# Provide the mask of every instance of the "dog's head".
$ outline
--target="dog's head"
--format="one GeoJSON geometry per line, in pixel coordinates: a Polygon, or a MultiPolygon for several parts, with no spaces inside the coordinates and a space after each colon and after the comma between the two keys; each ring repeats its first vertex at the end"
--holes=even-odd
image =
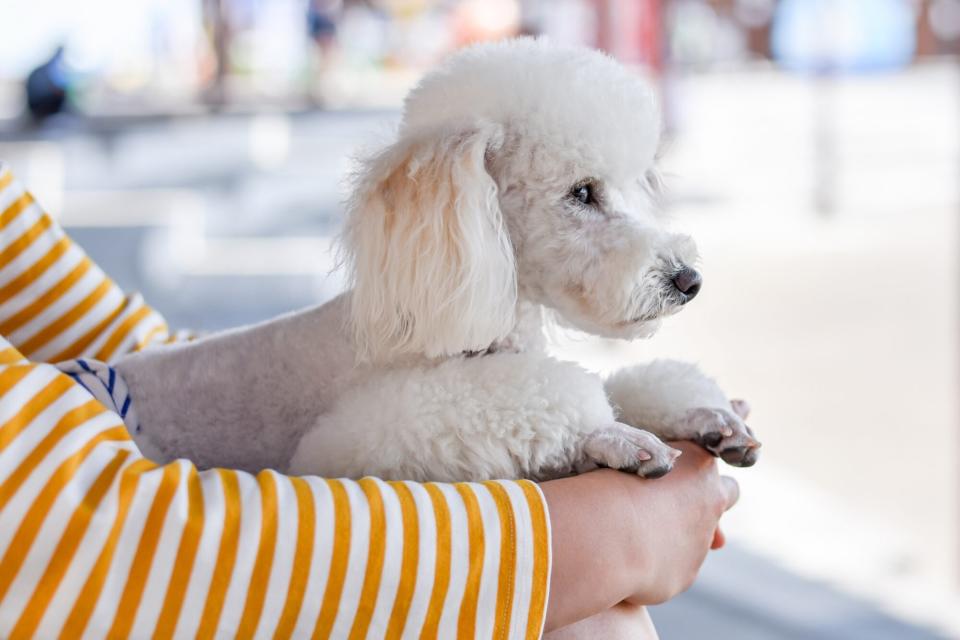
{"type": "Polygon", "coordinates": [[[654,161],[661,123],[654,96],[642,79],[603,54],[586,49],[554,47],[543,41],[524,39],[467,48],[425,78],[407,99],[398,142],[363,164],[351,202],[343,242],[353,286],[351,315],[360,354],[376,358],[414,352],[432,357],[484,349],[513,330],[518,299],[523,298],[555,310],[565,323],[595,334],[626,339],[653,334],[661,318],[676,311],[699,291],[700,277],[692,267],[697,252],[690,238],[667,232],[656,214],[654,161]]]}

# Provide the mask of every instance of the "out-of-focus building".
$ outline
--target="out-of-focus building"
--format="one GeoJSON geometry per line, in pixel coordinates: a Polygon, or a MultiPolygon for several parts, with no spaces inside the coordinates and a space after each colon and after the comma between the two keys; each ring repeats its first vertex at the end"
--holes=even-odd
{"type": "Polygon", "coordinates": [[[120,4],[99,0],[81,5],[61,0],[9,0],[4,12],[17,16],[16,25],[0,44],[0,116],[11,117],[22,102],[15,88],[60,45],[65,47],[64,66],[73,74],[69,99],[76,111],[94,113],[182,112],[197,106],[268,104],[304,108],[314,104],[349,107],[378,102],[363,85],[383,80],[388,90],[405,84],[444,54],[467,43],[525,33],[546,35],[556,40],[598,47],[623,60],[659,72],[667,67],[689,69],[775,58],[777,33],[784,33],[786,23],[797,27],[795,39],[837,40],[844,48],[861,37],[861,46],[889,47],[893,39],[902,41],[911,58],[960,53],[960,0],[609,0],[277,0],[265,3],[254,0],[133,0],[120,4]],[[906,28],[912,35],[908,43],[895,31],[906,28]]]}

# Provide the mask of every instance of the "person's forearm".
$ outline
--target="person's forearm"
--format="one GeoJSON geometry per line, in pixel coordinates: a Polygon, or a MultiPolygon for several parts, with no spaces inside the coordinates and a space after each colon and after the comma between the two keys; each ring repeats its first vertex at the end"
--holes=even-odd
{"type": "Polygon", "coordinates": [[[546,626],[547,631],[554,630],[604,611],[632,595],[631,576],[638,573],[637,558],[631,557],[632,546],[629,542],[630,527],[624,526],[623,515],[618,506],[628,502],[621,497],[608,495],[612,487],[620,486],[613,474],[620,473],[606,470],[540,484],[547,503],[551,518],[553,558],[546,626]]]}
{"type": "Polygon", "coordinates": [[[447,484],[288,477],[269,470],[255,476],[230,469],[199,470],[184,459],[163,466],[142,457],[130,440],[119,414],[92,396],[88,386],[51,365],[29,363],[0,334],[0,411],[10,419],[0,433],[0,471],[6,478],[0,490],[0,531],[10,531],[0,548],[0,637],[143,637],[150,635],[336,637],[410,633],[440,637],[473,636],[475,631],[496,637],[534,637],[541,631],[549,570],[548,519],[537,487],[527,480],[447,484]],[[172,533],[173,545],[162,543],[160,531],[172,533]]]}
{"type": "Polygon", "coordinates": [[[621,639],[638,640],[660,640],[647,607],[622,603],[599,614],[545,634],[543,640],[593,640],[600,638],[607,640],[621,639]]]}

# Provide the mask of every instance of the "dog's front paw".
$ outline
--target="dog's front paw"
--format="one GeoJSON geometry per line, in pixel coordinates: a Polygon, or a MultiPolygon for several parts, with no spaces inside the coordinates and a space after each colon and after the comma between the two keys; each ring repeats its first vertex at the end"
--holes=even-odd
{"type": "Polygon", "coordinates": [[[642,477],[651,479],[661,477],[672,469],[674,462],[681,452],[667,445],[651,433],[620,423],[614,423],[608,427],[601,428],[589,434],[584,445],[584,452],[589,462],[597,465],[634,473],[642,477]]]}
{"type": "Polygon", "coordinates": [[[685,439],[693,440],[732,466],[749,467],[756,463],[761,445],[744,421],[749,411],[749,406],[743,400],[735,400],[730,403],[733,411],[717,408],[702,407],[688,410],[684,415],[678,429],[685,439]]]}

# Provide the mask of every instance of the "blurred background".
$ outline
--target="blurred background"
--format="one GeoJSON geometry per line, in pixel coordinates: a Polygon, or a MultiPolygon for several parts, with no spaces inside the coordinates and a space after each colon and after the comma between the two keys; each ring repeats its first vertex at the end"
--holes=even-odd
{"type": "Polygon", "coordinates": [[[529,33],[599,48],[657,78],[668,121],[662,162],[669,192],[666,205],[678,225],[694,234],[701,248],[706,285],[696,302],[651,340],[630,344],[575,335],[560,335],[554,350],[602,373],[647,357],[668,356],[696,360],[733,395],[747,397],[755,408],[751,421],[765,442],[762,464],[736,474],[744,488],[741,503],[726,519],[729,548],[711,555],[695,588],[653,612],[664,639],[960,638],[960,55],[960,0],[87,0],[3,0],[0,4],[0,156],[86,249],[127,289],[141,291],[176,327],[209,330],[234,326],[326,300],[343,286],[329,248],[342,219],[343,179],[357,150],[389,141],[404,93],[444,54],[472,42],[529,33]]]}

